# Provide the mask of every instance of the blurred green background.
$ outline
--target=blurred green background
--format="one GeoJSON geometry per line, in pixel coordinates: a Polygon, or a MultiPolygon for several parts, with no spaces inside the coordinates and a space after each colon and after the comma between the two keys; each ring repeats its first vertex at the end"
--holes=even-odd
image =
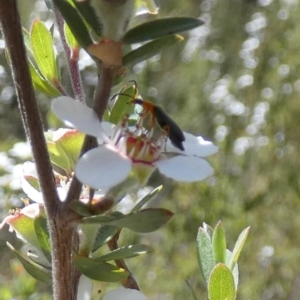
{"type": "MultiPolygon", "coordinates": [[[[131,79],[137,80],[140,91],[143,97],[161,105],[185,131],[202,136],[219,146],[219,153],[209,159],[215,170],[215,175],[204,182],[193,184],[174,183],[164,180],[164,199],[158,204],[173,211],[176,215],[164,228],[154,233],[138,235],[125,230],[122,237],[124,244],[138,241],[149,244],[156,250],[152,254],[128,260],[128,266],[136,278],[142,291],[151,299],[188,299],[188,291],[183,279],[187,279],[194,287],[199,299],[207,299],[206,288],[197,264],[196,243],[197,228],[205,222],[213,226],[221,219],[228,238],[228,248],[232,249],[239,234],[245,227],[251,226],[250,234],[239,260],[240,276],[238,299],[282,299],[295,300],[300,299],[300,233],[300,180],[297,172],[300,168],[300,157],[298,149],[300,141],[300,34],[299,20],[300,6],[297,0],[204,0],[176,1],[166,0],[160,2],[160,16],[191,16],[203,19],[206,25],[184,34],[185,40],[182,44],[166,51],[159,56],[135,66],[124,80],[123,85],[131,79]]],[[[0,61],[0,206],[2,219],[8,213],[8,209],[22,205],[20,199],[23,195],[18,187],[16,176],[20,173],[20,167],[16,166],[21,160],[8,151],[17,141],[25,141],[11,77],[5,58],[2,43],[0,61]]],[[[4,243],[8,240],[17,247],[21,243],[4,228],[0,235],[0,299],[50,299],[49,288],[31,279],[15,261],[4,243]]],[[[37,17],[45,21],[49,16],[42,1],[22,0],[20,4],[24,26],[29,30],[31,21],[37,17]]],[[[87,95],[92,96],[96,75],[94,66],[82,63],[82,71],[87,95]]],[[[45,120],[50,100],[42,95],[38,95],[45,120]]],[[[151,178],[150,184],[157,186],[162,180],[157,174],[151,178]]],[[[110,284],[98,285],[102,292],[114,286],[110,284]]],[[[64,84],[68,86],[68,74],[64,71],[64,84]]]]}

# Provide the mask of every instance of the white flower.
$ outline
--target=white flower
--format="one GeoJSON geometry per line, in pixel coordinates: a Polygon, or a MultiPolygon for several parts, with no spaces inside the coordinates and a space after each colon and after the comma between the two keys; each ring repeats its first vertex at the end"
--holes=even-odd
{"type": "Polygon", "coordinates": [[[141,293],[140,291],[132,289],[127,289],[122,287],[117,289],[116,289],[109,292],[104,296],[103,300],[146,300],[146,296],[141,293]]]}
{"type": "Polygon", "coordinates": [[[116,126],[107,122],[100,123],[98,117],[92,109],[76,101],[69,97],[64,96],[53,99],[52,106],[52,110],[56,115],[67,123],[80,131],[98,138],[99,147],[93,149],[84,154],[78,161],[75,171],[76,177],[85,184],[93,188],[98,189],[107,190],[125,180],[133,169],[141,183],[144,183],[156,167],[162,174],[177,181],[188,182],[193,182],[202,180],[212,175],[214,171],[207,161],[202,158],[217,152],[217,147],[210,142],[206,141],[201,137],[194,136],[188,133],[184,133],[185,140],[183,143],[184,147],[184,151],[174,147],[169,140],[166,143],[166,136],[162,135],[155,141],[152,135],[152,130],[146,132],[139,124],[132,129],[127,126],[126,119],[122,120],[121,124],[116,126]]]}
{"type": "Polygon", "coordinates": [[[92,299],[93,284],[91,279],[85,276],[86,275],[81,275],[79,280],[77,294],[77,300],[88,300],[92,299]]]}

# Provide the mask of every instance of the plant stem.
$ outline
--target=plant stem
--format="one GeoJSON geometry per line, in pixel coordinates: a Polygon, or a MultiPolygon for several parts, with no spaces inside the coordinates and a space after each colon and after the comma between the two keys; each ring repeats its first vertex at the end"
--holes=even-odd
{"type": "MultiPolygon", "coordinates": [[[[117,267],[122,268],[129,273],[128,277],[126,279],[122,280],[122,285],[126,288],[134,289],[139,290],[138,284],[137,283],[132,275],[129,270],[124,260],[115,260],[117,267]]],[[[108,246],[111,251],[118,249],[118,241],[121,230],[119,232],[115,234],[114,238],[107,243],[108,246]]]]}
{"type": "Polygon", "coordinates": [[[61,14],[55,5],[54,4],[52,5],[57,26],[61,40],[62,44],[66,57],[67,65],[70,73],[70,77],[75,99],[85,104],[85,95],[79,68],[78,65],[78,60],[76,59],[72,56],[72,50],[67,43],[64,31],[64,21],[61,15],[61,14]]]}

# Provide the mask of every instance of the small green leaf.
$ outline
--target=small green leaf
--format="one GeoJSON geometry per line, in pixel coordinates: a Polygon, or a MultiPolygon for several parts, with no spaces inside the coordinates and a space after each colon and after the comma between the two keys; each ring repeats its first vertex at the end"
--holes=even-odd
{"type": "Polygon", "coordinates": [[[212,247],[211,240],[208,234],[204,229],[200,227],[198,231],[197,239],[198,253],[198,260],[201,272],[206,283],[208,283],[211,272],[215,265],[215,259],[214,261],[213,251],[212,247]]]}
{"type": "Polygon", "coordinates": [[[213,235],[213,231],[212,227],[211,227],[207,224],[204,222],[203,223],[203,228],[207,233],[211,239],[213,235]]]}
{"type": "Polygon", "coordinates": [[[94,241],[94,246],[93,244],[92,252],[94,252],[102,246],[112,239],[119,230],[120,229],[115,226],[109,225],[102,225],[98,230],[96,237],[94,241]]]}
{"type": "Polygon", "coordinates": [[[212,300],[234,300],[236,296],[235,291],[234,280],[231,272],[225,264],[219,263],[214,268],[212,272],[209,280],[208,289],[209,299],[212,300]]]}
{"type": "Polygon", "coordinates": [[[130,43],[128,44],[138,43],[162,37],[168,35],[175,34],[184,31],[189,30],[204,24],[202,20],[186,17],[174,17],[168,18],[159,19],[147,22],[137,26],[129,30],[125,35],[123,39],[123,43],[130,43]]]}
{"type": "Polygon", "coordinates": [[[228,267],[232,270],[237,262],[240,254],[242,250],[248,235],[250,228],[251,227],[247,227],[247,228],[243,230],[239,236],[237,241],[232,252],[232,256],[228,267]]]}
{"type": "Polygon", "coordinates": [[[38,71],[34,66],[30,60],[28,60],[30,73],[33,82],[34,88],[34,89],[45,94],[50,97],[56,97],[62,94],[53,86],[47,81],[44,78],[38,71]]]}
{"type": "Polygon", "coordinates": [[[34,55],[34,57],[39,69],[43,75],[48,81],[53,82],[58,81],[59,76],[57,71],[58,69],[56,65],[56,60],[54,52],[53,43],[52,37],[50,32],[44,24],[40,20],[35,20],[31,28],[30,37],[31,41],[31,45],[34,55]]]}
{"type": "Polygon", "coordinates": [[[68,44],[71,49],[75,49],[79,48],[79,45],[72,32],[67,24],[68,23],[64,23],[64,32],[66,39],[66,40],[68,44]]]}
{"type": "Polygon", "coordinates": [[[123,65],[129,67],[148,59],[160,53],[164,50],[179,43],[179,42],[183,41],[183,37],[179,35],[168,35],[170,36],[165,36],[161,38],[153,40],[130,52],[123,57],[123,65]]]}
{"type": "Polygon", "coordinates": [[[131,212],[136,212],[140,210],[146,203],[154,197],[162,190],[163,186],[161,185],[160,185],[148,194],[135,205],[131,212]]]}
{"type": "Polygon", "coordinates": [[[212,240],[213,251],[214,255],[215,263],[220,263],[218,262],[225,263],[226,259],[226,238],[224,229],[221,222],[219,221],[215,228],[213,233],[212,240]]]}
{"type": "Polygon", "coordinates": [[[69,130],[64,133],[64,134],[60,136],[60,138],[55,140],[56,144],[62,149],[63,149],[69,160],[71,170],[74,170],[76,164],[78,160],[81,150],[85,135],[82,133],[76,130],[69,130]]]}
{"type": "Polygon", "coordinates": [[[74,263],[76,267],[81,273],[90,278],[94,280],[108,282],[115,282],[123,279],[127,277],[128,273],[123,269],[117,267],[113,265],[103,262],[98,261],[94,259],[86,257],[78,257],[78,256],[73,258],[74,263]]]}
{"type": "Polygon", "coordinates": [[[18,259],[21,263],[25,269],[30,275],[36,279],[45,283],[50,284],[51,282],[51,272],[48,270],[42,267],[27,260],[17,252],[11,244],[7,242],[7,245],[18,259]]]}
{"type": "Polygon", "coordinates": [[[55,165],[66,171],[67,174],[70,174],[73,170],[72,168],[71,170],[71,165],[70,161],[68,157],[62,148],[56,143],[51,141],[47,141],[47,146],[51,162],[55,165]]]}
{"type": "Polygon", "coordinates": [[[111,215],[101,216],[103,215],[84,218],[82,220],[83,223],[92,223],[107,224],[114,225],[120,228],[125,227],[132,230],[136,232],[143,233],[151,232],[156,230],[168,222],[173,215],[173,213],[165,209],[145,209],[138,212],[125,215],[122,214],[118,216],[111,215]]]}
{"type": "Polygon", "coordinates": [[[78,42],[82,47],[86,49],[89,45],[93,44],[93,42],[91,38],[87,28],[83,20],[78,12],[76,8],[67,1],[57,0],[53,0],[54,3],[57,7],[65,20],[74,36],[78,42]]]}
{"type": "Polygon", "coordinates": [[[34,221],[35,235],[36,233],[37,240],[39,244],[39,248],[47,259],[50,264],[51,260],[51,252],[50,237],[48,232],[47,221],[45,217],[41,216],[40,216],[34,219],[34,221]]]}
{"type": "Polygon", "coordinates": [[[133,257],[150,252],[151,250],[152,252],[152,248],[147,245],[139,244],[141,245],[135,245],[125,246],[112,251],[107,254],[104,255],[95,259],[98,261],[107,261],[124,259],[133,257]]]}
{"type": "Polygon", "coordinates": [[[137,97],[137,89],[135,85],[133,85],[121,91],[118,96],[117,96],[109,117],[109,122],[114,123],[112,124],[117,124],[121,119],[123,117],[127,114],[131,114],[133,107],[129,102],[137,97]]]}
{"type": "Polygon", "coordinates": [[[34,247],[38,249],[39,249],[39,244],[36,237],[34,225],[34,219],[27,216],[21,213],[19,213],[10,221],[10,225],[20,234],[25,241],[34,247]]]}
{"type": "MultiPolygon", "coordinates": [[[[232,271],[231,269],[232,274],[234,278],[235,288],[237,291],[239,280],[239,270],[238,265],[236,262],[235,265],[233,269],[232,271]]],[[[228,267],[233,255],[231,251],[227,249],[226,254],[226,266],[228,267]]]]}
{"type": "Polygon", "coordinates": [[[24,178],[32,187],[38,191],[40,191],[40,188],[38,180],[36,177],[29,175],[24,175],[24,178]]]}

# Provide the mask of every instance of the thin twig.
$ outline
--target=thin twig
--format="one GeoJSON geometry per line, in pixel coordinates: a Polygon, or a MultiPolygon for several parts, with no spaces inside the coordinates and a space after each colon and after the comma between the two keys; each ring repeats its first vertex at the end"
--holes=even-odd
{"type": "MultiPolygon", "coordinates": [[[[117,267],[122,268],[129,273],[128,277],[126,279],[122,280],[122,285],[126,288],[134,289],[139,290],[138,284],[130,272],[124,260],[115,260],[117,267]]],[[[120,232],[116,233],[112,240],[111,240],[107,243],[110,250],[112,251],[118,249],[118,241],[121,230],[120,232]]]]}
{"type": "Polygon", "coordinates": [[[64,21],[61,15],[61,14],[55,5],[56,4],[53,4],[53,8],[54,14],[56,21],[57,26],[61,40],[62,44],[66,57],[67,64],[70,74],[70,78],[75,99],[80,101],[80,102],[84,103],[86,102],[84,90],[81,77],[80,72],[78,65],[78,60],[75,60],[73,55],[72,54],[72,50],[69,46],[66,39],[64,29],[64,21]]]}

